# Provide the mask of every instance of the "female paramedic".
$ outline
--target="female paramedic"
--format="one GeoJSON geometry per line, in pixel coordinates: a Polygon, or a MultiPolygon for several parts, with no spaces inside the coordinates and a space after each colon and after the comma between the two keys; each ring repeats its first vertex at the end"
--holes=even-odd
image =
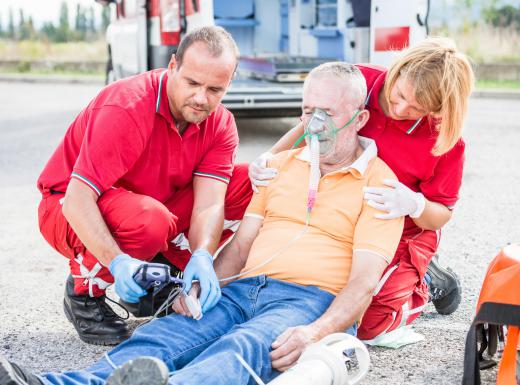
{"type": "MultiPolygon", "coordinates": [[[[446,38],[428,38],[416,46],[405,50],[389,69],[368,65],[358,65],[367,82],[367,95],[365,107],[370,113],[369,122],[360,130],[360,135],[374,139],[378,148],[378,156],[386,162],[396,174],[399,180],[386,180],[387,188],[366,187],[364,196],[367,204],[381,210],[380,219],[388,219],[405,215],[405,225],[401,241],[393,260],[386,270],[358,331],[358,337],[376,344],[384,339],[387,333],[411,322],[418,317],[430,297],[439,313],[450,315],[460,304],[460,286],[457,276],[450,270],[440,266],[434,257],[440,238],[440,230],[451,218],[453,207],[457,200],[462,177],[465,145],[461,137],[468,101],[474,82],[473,71],[467,58],[458,51],[453,41],[446,38]]],[[[250,165],[249,172],[253,187],[265,185],[276,175],[276,169],[267,168],[267,161],[272,154],[289,148],[303,133],[303,124],[299,124],[283,136],[268,153],[264,153],[250,165]]]]}

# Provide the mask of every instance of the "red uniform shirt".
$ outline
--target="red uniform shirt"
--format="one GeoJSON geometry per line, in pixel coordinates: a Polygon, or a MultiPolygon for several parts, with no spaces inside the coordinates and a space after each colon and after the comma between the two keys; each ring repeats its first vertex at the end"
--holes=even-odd
{"type": "Polygon", "coordinates": [[[38,187],[43,194],[50,191],[65,192],[71,176],[90,186],[99,195],[111,187],[122,187],[133,192],[150,196],[164,203],[178,190],[191,183],[194,175],[210,177],[227,183],[231,175],[238,142],[238,135],[233,115],[221,105],[200,124],[189,124],[181,137],[169,109],[166,87],[168,74],[163,70],[156,70],[119,81],[104,88],[75,119],[39,177],[38,187]]]}
{"type": "MultiPolygon", "coordinates": [[[[385,115],[379,103],[378,96],[385,80],[387,71],[381,67],[366,65],[357,65],[366,79],[368,93],[366,107],[370,112],[370,118],[365,126],[360,130],[359,134],[374,139],[377,144],[379,157],[385,161],[397,176],[398,180],[416,192],[422,192],[428,200],[440,203],[450,208],[454,206],[459,197],[459,192],[463,170],[465,145],[462,139],[448,152],[440,156],[433,156],[431,151],[436,141],[438,134],[432,121],[425,117],[417,121],[391,119],[385,115]]],[[[405,230],[416,226],[408,216],[405,223],[405,230]]]]}

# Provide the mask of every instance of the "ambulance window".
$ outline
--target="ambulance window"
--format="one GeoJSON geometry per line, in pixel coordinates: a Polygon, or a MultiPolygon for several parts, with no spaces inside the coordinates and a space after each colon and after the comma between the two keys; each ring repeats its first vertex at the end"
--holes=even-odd
{"type": "Polygon", "coordinates": [[[317,0],[316,7],[317,25],[323,27],[333,27],[337,25],[337,0],[317,0]]]}

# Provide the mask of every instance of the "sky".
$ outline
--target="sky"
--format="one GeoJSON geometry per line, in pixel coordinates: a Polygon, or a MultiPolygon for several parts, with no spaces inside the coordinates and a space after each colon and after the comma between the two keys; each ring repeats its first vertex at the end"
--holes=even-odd
{"type": "MultiPolygon", "coordinates": [[[[51,21],[55,24],[58,24],[60,6],[63,0],[0,0],[0,14],[2,26],[6,29],[8,22],[8,16],[9,8],[12,7],[15,23],[17,23],[19,13],[18,9],[23,8],[25,17],[32,16],[36,27],[40,27],[45,21],[51,21]]],[[[64,0],[68,3],[70,22],[72,23],[75,12],[76,6],[78,3],[85,7],[93,6],[96,16],[99,21],[99,13],[102,7],[101,5],[92,0],[64,0]]]]}

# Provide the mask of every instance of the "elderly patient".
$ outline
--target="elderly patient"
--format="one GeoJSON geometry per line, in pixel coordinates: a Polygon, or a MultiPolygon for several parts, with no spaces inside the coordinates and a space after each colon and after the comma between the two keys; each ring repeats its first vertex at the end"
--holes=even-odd
{"type": "MultiPolygon", "coordinates": [[[[366,92],[365,80],[357,68],[347,63],[328,63],[315,68],[304,83],[302,118],[307,127],[306,147],[281,153],[271,159],[270,166],[278,170],[276,178],[253,197],[238,231],[213,264],[223,287],[221,300],[198,321],[190,317],[183,297],[174,304],[175,313],[153,321],[137,329],[131,338],[118,346],[90,368],[60,373],[50,373],[37,377],[2,359],[0,370],[8,375],[18,376],[18,382],[1,382],[12,384],[158,384],[241,384],[254,383],[233,353],[239,354],[266,382],[294,364],[306,346],[333,332],[345,331],[354,334],[382,274],[395,252],[402,231],[403,219],[383,220],[374,218],[376,210],[365,203],[362,190],[364,186],[381,186],[384,179],[396,177],[378,157],[374,141],[356,135],[367,120],[369,112],[363,109],[366,92]]],[[[198,286],[194,285],[189,295],[198,295],[198,286]]]]}

